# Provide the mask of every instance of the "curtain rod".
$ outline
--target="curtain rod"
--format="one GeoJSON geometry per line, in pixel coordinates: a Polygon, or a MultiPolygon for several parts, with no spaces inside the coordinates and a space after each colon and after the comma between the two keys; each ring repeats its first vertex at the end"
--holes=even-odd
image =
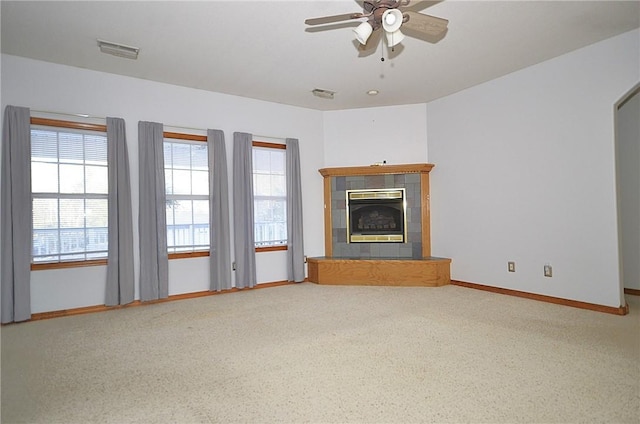
{"type": "Polygon", "coordinates": [[[282,137],[278,137],[262,135],[258,134],[252,134],[252,138],[264,138],[276,140],[286,141],[286,138],[282,137]]]}
{"type": "Polygon", "coordinates": [[[70,113],[51,111],[38,110],[34,109],[30,109],[30,112],[33,112],[41,114],[50,114],[67,116],[96,119],[106,120],[106,117],[93,116],[91,115],[80,113],[70,113]]]}
{"type": "MultiPolygon", "coordinates": [[[[171,128],[187,130],[206,132],[208,131],[207,129],[203,129],[197,128],[187,127],[171,125],[167,125],[163,124],[163,127],[168,128],[166,127],[171,128]]],[[[251,134],[253,139],[254,138],[262,138],[274,140],[286,141],[286,138],[282,137],[278,137],[270,136],[255,134],[251,134]]]]}
{"type": "Polygon", "coordinates": [[[188,127],[173,125],[163,124],[163,129],[168,128],[172,128],[182,130],[188,130],[192,131],[205,132],[205,134],[208,130],[207,129],[197,128],[188,127]]]}
{"type": "MultiPolygon", "coordinates": [[[[106,120],[106,117],[93,116],[91,115],[80,113],[69,113],[61,112],[30,109],[30,113],[31,112],[46,114],[51,114],[76,117],[84,118],[99,119],[106,120]]],[[[207,133],[207,129],[188,127],[172,125],[163,124],[163,127],[203,132],[207,133]]],[[[269,139],[277,140],[286,141],[286,137],[279,137],[271,136],[256,134],[252,134],[252,137],[264,138],[269,139]]]]}

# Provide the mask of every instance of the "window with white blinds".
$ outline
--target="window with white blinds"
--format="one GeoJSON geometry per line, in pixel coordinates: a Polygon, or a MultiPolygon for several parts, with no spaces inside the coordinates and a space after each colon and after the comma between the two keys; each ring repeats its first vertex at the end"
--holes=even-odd
{"type": "Polygon", "coordinates": [[[164,145],[167,239],[168,252],[173,253],[203,251],[209,250],[209,181],[208,150],[207,143],[200,141],[189,141],[164,137],[164,145]]]}
{"type": "Polygon", "coordinates": [[[107,142],[106,133],[68,128],[60,128],[31,125],[31,156],[33,223],[33,238],[32,245],[33,263],[50,263],[72,261],[82,261],[107,258],[108,248],[108,183],[107,142]]]}
{"type": "Polygon", "coordinates": [[[253,172],[254,207],[254,235],[256,248],[282,246],[286,246],[287,242],[286,200],[286,177],[285,173],[286,163],[286,153],[285,146],[273,143],[255,142],[252,150],[253,172]]]}

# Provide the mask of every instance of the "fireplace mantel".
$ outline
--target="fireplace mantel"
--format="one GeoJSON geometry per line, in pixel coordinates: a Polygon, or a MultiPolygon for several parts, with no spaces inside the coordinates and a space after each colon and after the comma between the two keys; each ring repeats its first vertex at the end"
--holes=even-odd
{"type": "Polygon", "coordinates": [[[429,173],[434,166],[434,164],[422,163],[420,164],[409,164],[387,165],[378,165],[351,167],[344,167],[324,168],[319,170],[319,172],[323,177],[342,176],[375,175],[399,174],[422,173],[429,173]]]}

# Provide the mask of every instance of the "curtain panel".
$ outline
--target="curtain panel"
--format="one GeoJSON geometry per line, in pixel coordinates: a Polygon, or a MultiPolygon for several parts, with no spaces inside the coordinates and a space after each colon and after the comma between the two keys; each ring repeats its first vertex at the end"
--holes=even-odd
{"type": "Polygon", "coordinates": [[[299,153],[299,143],[297,139],[286,138],[286,176],[287,198],[287,269],[288,281],[299,282],[303,282],[305,277],[304,262],[303,231],[301,175],[299,153]]]}
{"type": "Polygon", "coordinates": [[[1,323],[25,321],[31,318],[30,282],[32,246],[32,215],[30,109],[22,107],[7,106],[5,110],[2,135],[1,190],[1,217],[0,222],[1,244],[0,252],[1,260],[1,323]]]}
{"type": "Polygon", "coordinates": [[[125,123],[124,119],[108,117],[106,121],[107,125],[108,157],[108,259],[105,304],[111,306],[131,303],[134,299],[133,229],[132,222],[132,208],[129,163],[126,138],[125,123]]]}
{"type": "Polygon", "coordinates": [[[159,123],[140,121],[138,125],[139,161],[139,226],[140,248],[140,297],[143,302],[168,297],[168,263],[166,221],[166,207],[163,144],[163,125],[159,123]]]}
{"type": "Polygon", "coordinates": [[[210,220],[210,290],[219,291],[231,288],[230,228],[229,227],[229,207],[227,163],[224,132],[220,130],[207,130],[207,137],[209,168],[210,220]]]}
{"type": "Polygon", "coordinates": [[[254,287],[257,281],[256,272],[254,224],[253,183],[252,148],[252,134],[234,132],[233,161],[233,184],[234,230],[236,273],[236,288],[247,288],[254,287]]]}

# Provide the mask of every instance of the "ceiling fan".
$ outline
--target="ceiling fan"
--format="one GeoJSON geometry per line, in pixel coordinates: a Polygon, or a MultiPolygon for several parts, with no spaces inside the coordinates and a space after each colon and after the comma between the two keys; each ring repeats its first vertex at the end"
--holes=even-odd
{"type": "Polygon", "coordinates": [[[305,24],[312,26],[365,18],[367,19],[353,30],[362,50],[366,50],[377,45],[378,37],[370,37],[381,28],[384,30],[389,47],[393,47],[402,42],[405,36],[400,30],[401,27],[409,30],[418,37],[423,36],[433,39],[443,36],[447,29],[449,20],[416,12],[402,9],[410,4],[410,0],[364,0],[362,13],[353,13],[306,19],[305,24]]]}

